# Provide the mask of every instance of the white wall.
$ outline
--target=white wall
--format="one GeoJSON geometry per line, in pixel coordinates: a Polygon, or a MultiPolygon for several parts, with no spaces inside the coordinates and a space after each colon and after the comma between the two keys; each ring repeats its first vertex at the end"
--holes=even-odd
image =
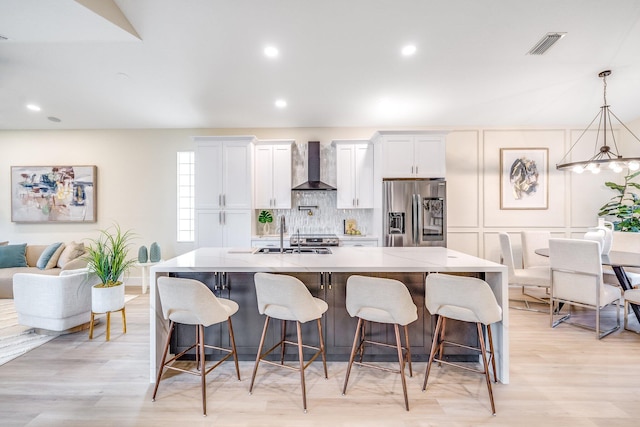
{"type": "MultiPolygon", "coordinates": [[[[124,229],[132,229],[139,235],[133,247],[159,242],[165,259],[192,250],[192,244],[176,243],[176,188],[175,175],[176,151],[195,149],[191,137],[197,135],[254,135],[261,139],[294,139],[299,143],[318,139],[324,145],[335,139],[367,139],[379,128],[276,128],[270,129],[92,130],[60,131],[0,131],[0,239],[13,242],[44,243],[97,237],[97,230],[117,221],[124,229]],[[10,191],[10,166],[47,165],[75,165],[97,165],[97,223],[83,224],[17,224],[11,222],[10,191]]],[[[452,129],[447,138],[447,170],[449,209],[449,247],[493,260],[498,260],[496,232],[505,230],[516,233],[523,229],[546,228],[558,235],[582,234],[587,227],[595,225],[598,208],[614,194],[603,185],[606,180],[616,179],[612,172],[594,177],[586,174],[575,176],[555,170],[555,165],[565,153],[579,129],[522,129],[518,130],[470,129],[452,129]],[[498,166],[501,147],[545,147],[549,148],[549,209],[541,211],[503,211],[499,205],[498,166]]],[[[622,142],[635,148],[636,142],[630,138],[622,142]]],[[[333,174],[326,181],[335,184],[335,171],[327,171],[333,174]]],[[[629,126],[637,132],[640,126],[639,120],[629,126]]]]}

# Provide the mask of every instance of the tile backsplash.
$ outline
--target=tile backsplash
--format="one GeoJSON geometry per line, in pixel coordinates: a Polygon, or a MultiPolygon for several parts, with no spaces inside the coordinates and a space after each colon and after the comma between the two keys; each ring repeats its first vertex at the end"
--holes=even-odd
{"type": "Polygon", "coordinates": [[[299,232],[303,234],[343,234],[343,220],[348,219],[355,219],[361,232],[365,235],[372,232],[372,209],[336,209],[336,191],[298,191],[292,193],[292,209],[273,209],[274,222],[272,233],[279,234],[280,218],[284,214],[286,226],[285,232],[291,234],[299,232]]]}

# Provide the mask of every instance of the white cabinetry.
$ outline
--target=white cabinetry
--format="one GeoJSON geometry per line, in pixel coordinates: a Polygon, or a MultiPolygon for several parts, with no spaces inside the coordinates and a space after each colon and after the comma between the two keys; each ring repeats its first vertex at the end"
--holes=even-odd
{"type": "Polygon", "coordinates": [[[285,141],[259,141],[254,147],[254,158],[255,162],[254,171],[254,209],[291,209],[291,189],[292,185],[291,181],[292,171],[291,156],[293,140],[287,140],[285,141]]]}
{"type": "Polygon", "coordinates": [[[375,137],[376,142],[382,143],[382,178],[445,178],[446,166],[445,151],[446,133],[442,132],[425,131],[423,132],[378,132],[375,137]]]}
{"type": "Polygon", "coordinates": [[[372,247],[378,246],[378,238],[365,238],[359,237],[351,239],[346,239],[340,238],[340,246],[347,247],[369,246],[372,247]]]}
{"type": "Polygon", "coordinates": [[[334,143],[336,147],[337,193],[337,209],[351,209],[355,208],[366,209],[373,208],[374,203],[373,188],[373,148],[368,141],[336,140],[334,143]]]}
{"type": "Polygon", "coordinates": [[[212,246],[249,247],[251,239],[251,212],[252,191],[251,146],[256,137],[250,136],[204,136],[193,138],[196,143],[195,158],[195,227],[197,247],[212,246]]]}
{"type": "Polygon", "coordinates": [[[200,209],[196,211],[195,221],[196,227],[196,243],[198,247],[249,247],[251,243],[251,210],[216,210],[200,209]]]}

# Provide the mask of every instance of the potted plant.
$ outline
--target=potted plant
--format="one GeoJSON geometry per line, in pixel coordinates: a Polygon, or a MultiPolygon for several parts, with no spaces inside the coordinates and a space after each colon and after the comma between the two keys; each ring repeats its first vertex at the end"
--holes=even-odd
{"type": "Polygon", "coordinates": [[[635,193],[631,191],[633,189],[640,190],[640,184],[631,181],[639,175],[640,171],[636,171],[625,176],[623,185],[612,182],[605,182],[605,185],[618,193],[618,195],[614,196],[610,201],[601,207],[598,216],[604,216],[613,217],[614,230],[628,232],[640,232],[640,197],[635,193]]]}
{"type": "Polygon", "coordinates": [[[259,214],[258,219],[259,223],[263,224],[263,235],[268,235],[270,230],[270,225],[273,221],[273,217],[272,213],[268,210],[262,210],[259,214]]]}
{"type": "Polygon", "coordinates": [[[124,307],[125,287],[121,281],[122,277],[135,262],[135,259],[127,259],[130,242],[134,234],[129,230],[123,232],[119,225],[115,224],[109,229],[100,230],[100,236],[92,241],[91,245],[87,250],[87,268],[99,277],[102,283],[92,286],[92,313],[103,313],[120,310],[124,307]]]}

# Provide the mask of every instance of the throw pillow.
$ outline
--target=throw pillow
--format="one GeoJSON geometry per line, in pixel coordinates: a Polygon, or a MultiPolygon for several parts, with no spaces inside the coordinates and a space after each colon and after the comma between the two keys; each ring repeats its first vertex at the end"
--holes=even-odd
{"type": "MultiPolygon", "coordinates": [[[[36,264],[36,267],[42,270],[47,267],[51,259],[58,250],[62,245],[62,242],[58,242],[50,245],[43,251],[38,260],[36,264]]],[[[57,256],[59,257],[60,252],[57,256]]]]}
{"type": "Polygon", "coordinates": [[[0,246],[4,246],[8,245],[9,242],[7,241],[2,241],[4,242],[0,242],[0,246]]]}
{"type": "Polygon", "coordinates": [[[26,254],[26,243],[24,244],[8,245],[0,246],[0,268],[27,267],[26,254]]]}
{"type": "Polygon", "coordinates": [[[66,246],[63,242],[54,253],[50,259],[45,267],[45,270],[54,268],[57,266],[59,258],[66,246]]]}
{"type": "Polygon", "coordinates": [[[62,268],[69,262],[83,255],[85,250],[84,247],[84,243],[72,242],[66,245],[66,246],[60,255],[57,265],[62,268]]]}

